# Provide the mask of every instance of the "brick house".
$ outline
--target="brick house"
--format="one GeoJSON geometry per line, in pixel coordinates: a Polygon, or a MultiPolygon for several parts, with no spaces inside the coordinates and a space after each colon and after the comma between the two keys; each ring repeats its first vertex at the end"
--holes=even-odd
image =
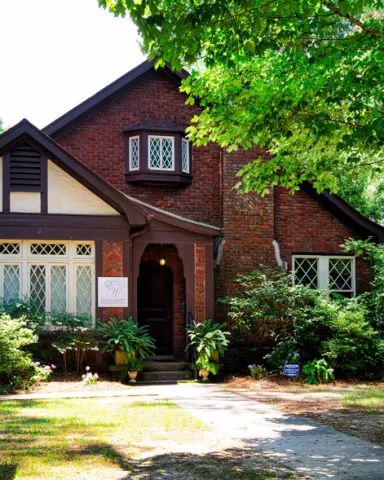
{"type": "Polygon", "coordinates": [[[151,62],[145,62],[41,130],[24,120],[0,136],[1,175],[0,214],[0,297],[6,299],[27,294],[47,310],[64,309],[74,312],[86,312],[103,319],[132,316],[139,323],[148,324],[157,342],[158,353],[183,359],[186,342],[185,326],[189,313],[198,321],[208,318],[224,319],[225,314],[215,301],[231,292],[236,274],[248,272],[261,264],[294,269],[296,281],[318,288],[332,283],[334,289],[351,297],[366,288],[369,280],[369,270],[363,261],[344,254],[339,247],[348,237],[384,240],[384,229],[365,218],[339,197],[327,193],[317,194],[308,183],[293,197],[280,187],[264,198],[255,194],[241,195],[234,188],[237,170],[255,157],[267,155],[261,148],[243,152],[228,153],[216,145],[196,148],[187,141],[184,131],[197,108],[185,105],[185,97],[177,90],[184,73],[174,73],[166,67],[155,71],[151,62]],[[118,283],[120,278],[127,278],[127,283],[118,283]]]}

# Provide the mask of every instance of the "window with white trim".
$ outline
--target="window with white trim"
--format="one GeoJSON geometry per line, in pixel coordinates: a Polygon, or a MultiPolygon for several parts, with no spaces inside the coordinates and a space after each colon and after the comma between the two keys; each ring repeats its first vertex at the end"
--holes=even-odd
{"type": "Polygon", "coordinates": [[[130,137],[129,140],[129,167],[130,171],[138,170],[139,168],[139,137],[137,136],[135,137],[130,137]]]}
{"type": "Polygon", "coordinates": [[[182,139],[182,172],[187,173],[189,173],[190,170],[189,165],[189,143],[186,139],[182,139]]]}
{"type": "Polygon", "coordinates": [[[0,297],[6,302],[15,299],[27,297],[31,298],[40,310],[51,311],[60,311],[64,310],[75,313],[86,313],[94,316],[95,266],[95,247],[93,242],[86,242],[48,241],[44,242],[15,240],[10,241],[0,240],[0,297]]]}
{"type": "Polygon", "coordinates": [[[149,169],[156,170],[174,170],[174,137],[158,136],[148,136],[148,163],[149,169]]]}
{"type": "Polygon", "coordinates": [[[292,268],[293,272],[293,277],[295,285],[302,285],[317,289],[328,288],[333,292],[349,297],[355,296],[356,292],[355,257],[337,256],[309,255],[294,255],[292,268]]]}

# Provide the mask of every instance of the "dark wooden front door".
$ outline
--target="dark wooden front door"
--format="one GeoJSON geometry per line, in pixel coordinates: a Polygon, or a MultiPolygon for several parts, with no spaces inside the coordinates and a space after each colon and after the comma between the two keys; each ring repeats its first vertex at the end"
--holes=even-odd
{"type": "Polygon", "coordinates": [[[141,264],[140,269],[140,274],[138,280],[138,319],[139,325],[148,325],[150,335],[156,340],[156,353],[159,355],[173,354],[172,327],[173,295],[173,274],[171,269],[166,266],[160,266],[158,262],[149,261],[141,264]]]}

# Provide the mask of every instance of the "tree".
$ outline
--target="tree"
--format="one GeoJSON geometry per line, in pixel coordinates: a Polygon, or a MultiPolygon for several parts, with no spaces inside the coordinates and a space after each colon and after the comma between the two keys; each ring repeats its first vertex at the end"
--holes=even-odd
{"type": "Polygon", "coordinates": [[[5,130],[3,126],[3,122],[1,118],[0,119],[0,134],[4,132],[5,130]]]}
{"type": "Polygon", "coordinates": [[[384,167],[384,107],[383,103],[384,75],[383,53],[384,49],[383,0],[197,0],[98,0],[100,5],[121,16],[129,14],[141,34],[143,51],[152,59],[158,58],[157,66],[168,60],[174,68],[189,67],[192,73],[182,86],[190,103],[199,103],[204,109],[190,129],[190,137],[198,146],[213,140],[230,151],[241,147],[247,149],[257,145],[267,148],[271,155],[268,161],[256,159],[242,170],[240,186],[243,191],[254,190],[264,195],[273,185],[280,184],[294,192],[304,180],[313,182],[319,192],[328,187],[333,193],[339,190],[338,173],[347,170],[380,174],[384,167]],[[204,68],[196,68],[196,62],[201,62],[204,68]]]}

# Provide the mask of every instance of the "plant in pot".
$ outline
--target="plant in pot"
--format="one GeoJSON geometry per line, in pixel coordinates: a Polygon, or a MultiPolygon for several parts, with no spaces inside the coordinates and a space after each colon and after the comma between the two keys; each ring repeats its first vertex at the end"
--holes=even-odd
{"type": "Polygon", "coordinates": [[[116,365],[127,365],[128,361],[133,360],[136,358],[144,359],[154,354],[155,348],[154,339],[149,335],[147,326],[140,326],[130,318],[126,320],[112,319],[107,323],[103,323],[99,322],[97,330],[103,337],[105,344],[102,350],[104,352],[110,352],[114,354],[115,361],[116,365]]]}
{"type": "Polygon", "coordinates": [[[207,369],[208,373],[217,374],[219,369],[218,365],[219,361],[219,357],[224,355],[225,350],[229,344],[229,339],[230,333],[222,330],[226,327],[226,324],[213,324],[212,320],[208,319],[201,323],[195,323],[187,327],[188,336],[190,341],[186,348],[186,349],[194,347],[198,356],[196,364],[200,369],[200,373],[207,369]],[[212,363],[214,367],[211,366],[212,363]]]}
{"type": "Polygon", "coordinates": [[[127,364],[129,379],[130,377],[130,382],[135,383],[138,372],[142,370],[143,367],[141,358],[133,358],[135,359],[128,360],[127,364]]]}
{"type": "Polygon", "coordinates": [[[218,364],[214,362],[209,360],[210,359],[205,356],[199,356],[196,362],[196,365],[199,369],[199,375],[203,377],[203,381],[208,381],[209,373],[212,373],[213,375],[217,375],[219,370],[219,366],[218,364]]]}

